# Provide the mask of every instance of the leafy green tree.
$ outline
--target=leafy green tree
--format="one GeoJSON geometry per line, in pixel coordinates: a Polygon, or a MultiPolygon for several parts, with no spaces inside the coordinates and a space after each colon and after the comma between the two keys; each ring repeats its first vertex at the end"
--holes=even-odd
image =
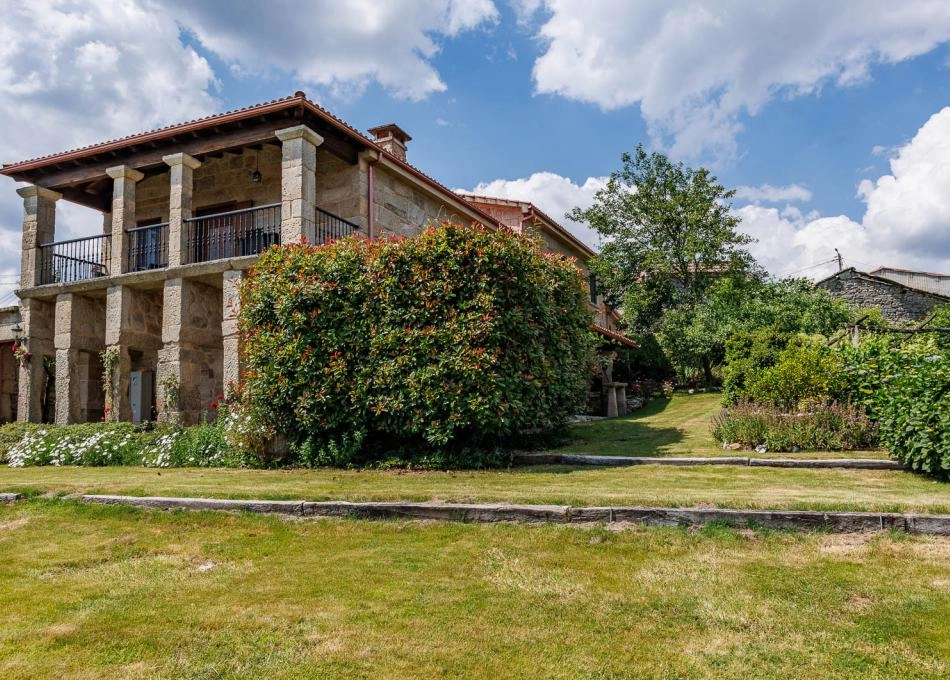
{"type": "Polygon", "coordinates": [[[737,231],[740,220],[730,209],[729,201],[735,192],[725,189],[706,168],[693,169],[671,161],[661,153],[647,153],[639,144],[634,153],[623,153],[623,169],[612,174],[606,187],[597,192],[594,205],[587,209],[575,208],[568,216],[574,220],[587,222],[605,238],[605,244],[592,266],[602,281],[611,301],[622,306],[629,325],[637,332],[654,330],[667,310],[683,307],[691,308],[701,304],[710,285],[718,278],[737,273],[745,273],[753,269],[753,260],[744,247],[753,240],[737,231]]]}

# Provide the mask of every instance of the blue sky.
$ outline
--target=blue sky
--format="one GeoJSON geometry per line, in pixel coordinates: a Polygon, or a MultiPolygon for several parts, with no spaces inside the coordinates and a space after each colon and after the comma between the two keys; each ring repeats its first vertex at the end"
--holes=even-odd
{"type": "MultiPolygon", "coordinates": [[[[587,205],[624,152],[641,143],[692,165],[710,166],[726,186],[740,190],[733,205],[746,230],[760,240],[752,251],[773,274],[827,275],[835,246],[858,268],[886,265],[950,271],[950,3],[941,0],[866,0],[741,2],[737,0],[431,0],[275,2],[155,0],[115,0],[107,5],[86,0],[38,0],[27,7],[13,0],[0,0],[0,145],[5,163],[291,94],[299,88],[360,130],[392,120],[410,132],[409,160],[450,187],[529,199],[557,218],[575,204],[587,205]]],[[[0,291],[16,277],[20,206],[11,181],[0,201],[0,291]]],[[[59,218],[63,237],[98,228],[97,218],[65,206],[59,218]]],[[[582,225],[566,225],[594,244],[597,237],[582,225]]]]}

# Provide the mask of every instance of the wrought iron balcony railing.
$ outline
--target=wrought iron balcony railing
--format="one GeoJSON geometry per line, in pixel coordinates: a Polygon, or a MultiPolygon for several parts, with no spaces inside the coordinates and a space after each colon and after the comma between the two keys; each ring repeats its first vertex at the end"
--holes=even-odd
{"type": "Polygon", "coordinates": [[[182,254],[183,263],[193,263],[258,254],[280,241],[281,204],[271,204],[189,219],[184,222],[185,238],[185,250],[182,254]]]}
{"type": "Polygon", "coordinates": [[[168,223],[157,224],[134,228],[127,230],[129,271],[139,271],[164,268],[168,266],[168,241],[169,227],[168,223]]]}
{"type": "Polygon", "coordinates": [[[39,267],[39,276],[38,285],[57,283],[64,283],[108,276],[108,261],[111,239],[110,233],[52,243],[42,244],[38,247],[39,267]]]}

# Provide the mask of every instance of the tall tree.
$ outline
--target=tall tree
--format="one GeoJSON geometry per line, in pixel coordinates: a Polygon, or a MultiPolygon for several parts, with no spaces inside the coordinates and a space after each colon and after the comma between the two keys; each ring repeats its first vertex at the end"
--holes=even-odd
{"type": "Polygon", "coordinates": [[[622,306],[629,325],[638,332],[656,331],[666,310],[682,308],[692,309],[699,306],[713,280],[732,274],[747,274],[755,265],[745,248],[753,239],[736,231],[741,220],[730,211],[730,200],[735,191],[726,190],[706,168],[692,169],[681,163],[674,163],[661,153],[648,153],[639,144],[634,153],[622,154],[622,170],[612,173],[607,185],[596,194],[594,205],[587,209],[575,208],[568,216],[574,220],[587,222],[605,238],[601,253],[592,264],[613,302],[622,306]]]}

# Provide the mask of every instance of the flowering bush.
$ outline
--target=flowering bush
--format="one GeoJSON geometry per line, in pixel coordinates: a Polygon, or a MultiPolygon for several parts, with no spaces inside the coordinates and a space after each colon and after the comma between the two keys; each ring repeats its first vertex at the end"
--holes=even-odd
{"type": "Polygon", "coordinates": [[[877,428],[867,417],[862,408],[833,402],[803,404],[806,408],[791,413],[769,405],[756,405],[745,401],[725,409],[713,419],[712,430],[714,437],[725,444],[737,444],[745,448],[753,448],[761,445],[770,451],[823,450],[851,450],[874,447],[877,440],[877,428]]]}
{"type": "Polygon", "coordinates": [[[123,465],[141,465],[149,467],[239,467],[249,463],[244,450],[229,443],[224,424],[205,424],[184,428],[150,429],[146,426],[127,423],[103,423],[60,426],[14,423],[0,427],[0,461],[14,467],[51,465],[92,466],[123,465]]]}
{"type": "Polygon", "coordinates": [[[253,417],[287,436],[300,463],[345,465],[395,459],[435,466],[469,466],[493,463],[492,453],[509,437],[525,430],[553,431],[563,427],[583,403],[593,356],[583,278],[570,260],[543,253],[540,245],[507,231],[443,224],[411,239],[385,240],[346,239],[320,247],[294,245],[268,251],[242,286],[241,320],[247,360],[246,395],[253,417]]]}
{"type": "Polygon", "coordinates": [[[12,467],[47,465],[76,465],[95,466],[139,464],[143,433],[132,424],[116,424],[110,425],[90,424],[63,427],[49,426],[28,429],[18,442],[9,447],[7,451],[8,464],[12,467]]]}

